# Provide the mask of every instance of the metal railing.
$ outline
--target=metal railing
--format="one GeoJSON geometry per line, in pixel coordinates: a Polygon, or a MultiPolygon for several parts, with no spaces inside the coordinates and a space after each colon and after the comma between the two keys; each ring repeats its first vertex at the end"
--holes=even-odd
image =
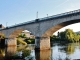
{"type": "MultiPolygon", "coordinates": [[[[63,16],[72,14],[80,12],[80,9],[76,10],[68,12],[55,15],[47,17],[37,19],[39,20],[37,21],[41,21],[46,20],[51,18],[55,18],[63,16]]],[[[18,26],[26,24],[28,24],[36,22],[36,18],[35,20],[30,21],[18,24],[11,26],[7,27],[9,28],[18,26]]],[[[4,29],[6,29],[5,27],[4,29]]],[[[0,30],[2,30],[1,28],[0,30]]]]}
{"type": "Polygon", "coordinates": [[[76,13],[80,12],[80,9],[72,11],[59,14],[47,17],[43,18],[40,18],[40,20],[46,20],[44,19],[54,18],[67,15],[76,13]]]}

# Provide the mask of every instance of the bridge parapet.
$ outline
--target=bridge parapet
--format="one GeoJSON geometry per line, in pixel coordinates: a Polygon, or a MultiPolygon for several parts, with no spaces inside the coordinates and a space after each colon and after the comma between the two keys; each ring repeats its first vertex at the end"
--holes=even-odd
{"type": "Polygon", "coordinates": [[[34,37],[38,36],[40,36],[36,38],[36,47],[40,47],[38,48],[43,49],[45,48],[46,49],[48,45],[48,48],[50,48],[50,44],[48,43],[50,39],[51,38],[47,38],[50,36],[56,31],[63,27],[68,25],[71,24],[75,23],[80,22],[80,9],[78,10],[72,11],[64,13],[51,16],[42,18],[39,18],[32,21],[26,22],[25,23],[17,24],[13,26],[7,27],[9,28],[0,29],[0,33],[1,32],[7,37],[14,37],[14,38],[5,38],[10,40],[7,41],[11,42],[7,44],[9,45],[13,42],[10,41],[13,41],[15,45],[15,41],[17,40],[14,40],[15,37],[17,37],[18,34],[24,30],[28,30],[29,31],[34,35],[36,36],[34,37]]]}
{"type": "Polygon", "coordinates": [[[80,9],[72,11],[59,14],[47,17],[41,18],[39,19],[42,20],[47,20],[51,18],[57,18],[63,16],[69,15],[73,14],[80,13],[80,9]]]}
{"type": "Polygon", "coordinates": [[[80,13],[80,9],[72,11],[59,14],[55,15],[42,18],[38,18],[38,20],[35,20],[37,19],[34,20],[22,23],[11,26],[8,26],[8,28],[4,28],[0,29],[1,30],[7,29],[19,26],[27,24],[36,23],[37,23],[37,21],[40,21],[38,22],[48,20],[49,20],[53,18],[56,18],[69,15],[74,14],[80,13]]]}

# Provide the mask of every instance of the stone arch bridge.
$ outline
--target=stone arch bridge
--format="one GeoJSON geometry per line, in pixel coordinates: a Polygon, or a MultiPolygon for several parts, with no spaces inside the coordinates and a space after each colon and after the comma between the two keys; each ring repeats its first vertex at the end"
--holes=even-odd
{"type": "Polygon", "coordinates": [[[38,49],[42,50],[45,49],[50,49],[50,36],[56,31],[63,27],[67,26],[67,25],[80,22],[80,9],[79,9],[77,10],[76,10],[68,12],[55,15],[47,17],[41,18],[31,21],[23,23],[22,23],[12,26],[1,29],[0,28],[0,33],[5,35],[7,39],[8,38],[12,38],[15,40],[9,40],[9,41],[7,40],[6,44],[10,43],[8,42],[11,41],[11,42],[16,43],[14,41],[16,40],[14,38],[20,33],[24,30],[27,30],[31,32],[35,37],[35,48],[38,49]]]}

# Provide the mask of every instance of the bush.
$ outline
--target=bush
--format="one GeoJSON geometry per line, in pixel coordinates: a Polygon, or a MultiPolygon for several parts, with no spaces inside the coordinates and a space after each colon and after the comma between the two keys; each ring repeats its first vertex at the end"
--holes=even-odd
{"type": "Polygon", "coordinates": [[[17,38],[17,44],[19,45],[20,44],[27,45],[27,43],[19,38],[17,38]]]}
{"type": "Polygon", "coordinates": [[[26,57],[30,55],[30,50],[28,50],[24,49],[22,55],[24,57],[26,57]]]}
{"type": "Polygon", "coordinates": [[[26,38],[24,41],[29,44],[35,44],[35,39],[31,38],[26,38]]]}

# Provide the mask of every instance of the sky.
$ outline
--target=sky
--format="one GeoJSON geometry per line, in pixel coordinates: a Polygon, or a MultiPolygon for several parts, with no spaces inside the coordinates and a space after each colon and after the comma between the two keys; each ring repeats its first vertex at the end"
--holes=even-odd
{"type": "MultiPolygon", "coordinates": [[[[10,26],[21,23],[34,20],[36,19],[36,14],[38,11],[38,18],[42,18],[47,16],[47,13],[49,17],[50,16],[66,12],[75,10],[80,9],[80,0],[0,0],[0,24],[3,24],[5,26],[10,26]]],[[[64,27],[66,28],[70,28],[74,30],[75,31],[80,31],[80,28],[76,28],[76,29],[73,27],[78,27],[80,24],[80,23],[76,23],[78,24],[74,24],[70,26],[64,27]]],[[[63,28],[62,30],[64,30],[63,28]]]]}

